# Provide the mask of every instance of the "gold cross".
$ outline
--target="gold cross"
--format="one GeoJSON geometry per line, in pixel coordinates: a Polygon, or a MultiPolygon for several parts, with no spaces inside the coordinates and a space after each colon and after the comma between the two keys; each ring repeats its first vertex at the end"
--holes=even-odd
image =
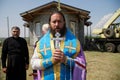
{"type": "Polygon", "coordinates": [[[69,46],[66,46],[64,47],[69,49],[69,53],[71,53],[72,49],[75,50],[77,49],[74,47],[72,47],[72,44],[71,41],[69,46]]]}
{"type": "Polygon", "coordinates": [[[58,8],[57,6],[59,12],[60,10],[61,12],[60,4],[60,0],[58,0],[58,8]]]}
{"type": "Polygon", "coordinates": [[[50,50],[50,48],[46,48],[46,45],[44,43],[44,48],[40,50],[40,52],[44,51],[45,56],[46,55],[46,51],[49,50],[50,50]]]}

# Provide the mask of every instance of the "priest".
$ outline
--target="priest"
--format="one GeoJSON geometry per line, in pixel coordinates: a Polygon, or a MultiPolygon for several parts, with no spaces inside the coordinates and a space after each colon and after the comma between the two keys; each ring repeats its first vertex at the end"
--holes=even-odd
{"type": "Polygon", "coordinates": [[[33,69],[38,69],[39,71],[39,80],[86,80],[86,62],[84,54],[82,48],[80,44],[80,42],[72,33],[69,29],[67,29],[66,25],[65,18],[62,12],[58,11],[51,13],[49,20],[50,30],[38,41],[37,46],[35,49],[34,53],[31,59],[31,64],[33,69]]]}
{"type": "Polygon", "coordinates": [[[28,69],[29,65],[29,54],[26,40],[24,38],[20,37],[19,38],[20,32],[20,28],[16,26],[14,26],[13,28],[12,26],[11,33],[12,33],[12,37],[10,37],[6,39],[5,40],[3,44],[2,51],[1,59],[2,63],[2,69],[5,74],[6,72],[6,80],[26,80],[26,70],[28,69]]]}

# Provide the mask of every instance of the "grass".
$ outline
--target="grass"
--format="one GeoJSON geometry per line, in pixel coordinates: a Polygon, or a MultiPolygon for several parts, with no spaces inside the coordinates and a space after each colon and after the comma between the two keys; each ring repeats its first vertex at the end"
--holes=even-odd
{"type": "Polygon", "coordinates": [[[119,63],[120,59],[120,54],[118,53],[109,53],[103,52],[105,53],[101,52],[89,51],[91,52],[85,51],[85,53],[87,61],[87,73],[88,71],[87,76],[87,80],[120,80],[120,61],[119,63]]]}
{"type": "MultiPolygon", "coordinates": [[[[120,54],[118,53],[110,53],[104,52],[88,51],[84,51],[85,53],[86,58],[87,62],[87,80],[120,80],[120,54]]],[[[34,79],[30,76],[28,76],[32,71],[31,64],[28,71],[27,69],[27,80],[32,80],[34,79]]],[[[33,53],[33,51],[32,47],[29,47],[30,57],[30,59],[33,53]]],[[[2,79],[0,79],[1,80],[5,80],[5,76],[2,72],[2,79]]]]}

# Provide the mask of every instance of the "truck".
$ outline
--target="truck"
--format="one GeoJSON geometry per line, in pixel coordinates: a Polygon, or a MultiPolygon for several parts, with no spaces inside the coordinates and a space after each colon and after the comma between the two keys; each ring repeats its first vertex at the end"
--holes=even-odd
{"type": "Polygon", "coordinates": [[[104,24],[99,27],[102,27],[98,29],[98,28],[92,30],[92,35],[97,35],[93,38],[92,39],[93,43],[94,42],[98,49],[102,51],[113,52],[113,53],[116,52],[120,53],[120,18],[119,20],[120,14],[120,8],[114,12],[110,17],[110,18],[107,19],[104,24]]]}

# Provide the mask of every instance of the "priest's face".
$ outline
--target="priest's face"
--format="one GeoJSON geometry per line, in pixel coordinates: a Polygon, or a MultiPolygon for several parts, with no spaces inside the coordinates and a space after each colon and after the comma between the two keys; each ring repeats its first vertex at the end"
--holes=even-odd
{"type": "Polygon", "coordinates": [[[19,37],[20,33],[20,30],[16,29],[12,29],[12,36],[16,38],[19,37]]]}
{"type": "Polygon", "coordinates": [[[65,24],[65,20],[63,16],[64,15],[62,15],[59,13],[55,13],[51,15],[50,20],[49,19],[51,33],[52,33],[54,37],[55,35],[55,33],[58,32],[62,35],[60,36],[64,36],[66,29],[65,24]]]}

